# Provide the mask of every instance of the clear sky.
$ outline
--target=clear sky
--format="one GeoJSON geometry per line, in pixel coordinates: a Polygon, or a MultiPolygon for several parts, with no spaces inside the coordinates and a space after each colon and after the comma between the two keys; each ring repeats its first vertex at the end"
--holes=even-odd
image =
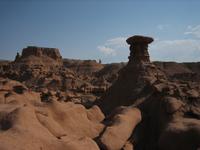
{"type": "Polygon", "coordinates": [[[126,38],[132,35],[138,34],[152,36],[155,40],[153,44],[149,47],[152,60],[175,61],[200,61],[200,0],[56,0],[0,0],[0,59],[9,59],[13,60],[17,51],[21,53],[21,49],[29,45],[45,47],[54,47],[59,48],[61,53],[64,58],[95,59],[102,59],[102,63],[113,62],[117,62],[126,61],[129,53],[128,46],[125,42],[126,38]]]}

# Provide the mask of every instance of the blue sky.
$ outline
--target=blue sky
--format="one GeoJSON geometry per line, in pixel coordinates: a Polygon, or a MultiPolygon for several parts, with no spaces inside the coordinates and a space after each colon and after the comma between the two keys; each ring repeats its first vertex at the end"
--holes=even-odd
{"type": "Polygon", "coordinates": [[[142,0],[59,0],[55,1],[51,0],[14,0],[0,0],[0,59],[14,59],[17,51],[21,53],[21,49],[29,45],[45,47],[54,47],[59,48],[61,53],[64,58],[95,59],[102,59],[103,63],[127,61],[129,53],[128,46],[125,42],[127,37],[137,34],[146,35],[154,37],[155,41],[149,48],[152,60],[175,61],[200,61],[200,1],[198,0],[142,0]]]}

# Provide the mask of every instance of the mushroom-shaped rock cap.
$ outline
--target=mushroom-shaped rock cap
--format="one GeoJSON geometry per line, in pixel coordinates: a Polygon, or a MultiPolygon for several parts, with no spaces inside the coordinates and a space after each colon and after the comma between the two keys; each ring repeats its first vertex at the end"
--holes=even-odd
{"type": "Polygon", "coordinates": [[[138,43],[151,44],[149,43],[153,42],[153,38],[144,36],[137,35],[130,37],[125,41],[130,45],[138,43]]]}

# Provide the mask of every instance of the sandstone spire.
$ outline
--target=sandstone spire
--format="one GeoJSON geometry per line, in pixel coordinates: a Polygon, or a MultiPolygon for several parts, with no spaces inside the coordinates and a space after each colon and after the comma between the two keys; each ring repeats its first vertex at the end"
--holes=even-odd
{"type": "Polygon", "coordinates": [[[148,43],[149,45],[152,41],[153,43],[153,38],[149,37],[142,36],[136,35],[135,36],[129,37],[126,41],[130,46],[130,50],[129,63],[132,63],[137,62],[135,63],[144,62],[150,62],[148,50],[148,43]]]}
{"type": "Polygon", "coordinates": [[[142,36],[137,35],[131,37],[126,40],[127,42],[130,46],[130,52],[129,61],[127,65],[119,71],[119,75],[117,80],[115,82],[100,99],[100,106],[104,113],[110,113],[110,111],[119,106],[128,106],[134,104],[137,99],[142,95],[147,93],[142,91],[147,87],[147,86],[152,84],[154,82],[159,79],[164,79],[165,77],[161,71],[152,63],[150,62],[148,50],[148,44],[152,43],[154,38],[142,36]]]}

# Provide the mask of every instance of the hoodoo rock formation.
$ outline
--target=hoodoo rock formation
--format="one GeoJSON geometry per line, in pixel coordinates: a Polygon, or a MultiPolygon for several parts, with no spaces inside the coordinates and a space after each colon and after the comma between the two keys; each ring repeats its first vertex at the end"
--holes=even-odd
{"type": "Polygon", "coordinates": [[[112,123],[108,125],[100,138],[100,145],[104,148],[110,150],[114,147],[122,148],[122,145],[127,143],[132,144],[135,150],[175,150],[179,149],[184,150],[194,150],[200,147],[200,120],[199,122],[200,114],[200,105],[199,88],[191,83],[176,81],[171,82],[162,71],[150,62],[149,55],[147,49],[148,44],[152,42],[152,38],[140,36],[134,36],[127,39],[127,43],[130,44],[130,51],[131,51],[128,64],[120,70],[118,79],[116,81],[99,101],[99,105],[108,118],[114,114],[115,117],[111,117],[112,123]],[[123,138],[116,142],[118,135],[115,139],[115,143],[109,143],[108,137],[112,142],[112,136],[118,132],[123,131],[127,133],[124,127],[127,125],[120,126],[120,121],[117,121],[117,126],[115,123],[117,116],[123,113],[116,113],[124,105],[126,109],[133,108],[138,109],[141,113],[142,122],[138,121],[138,115],[134,114],[129,114],[128,116],[133,118],[134,129],[130,132],[129,137],[122,141],[123,138]],[[112,131],[117,127],[117,131],[112,131]],[[119,143],[124,143],[120,145],[119,143]]]}
{"type": "Polygon", "coordinates": [[[127,65],[119,71],[119,76],[117,80],[105,94],[101,99],[100,101],[100,105],[102,109],[105,113],[110,113],[115,107],[123,105],[127,106],[132,104],[143,95],[140,94],[149,94],[145,92],[145,88],[148,88],[148,85],[150,85],[158,79],[161,80],[161,79],[165,79],[165,75],[153,64],[150,61],[148,51],[148,44],[152,42],[153,38],[149,37],[139,36],[134,36],[127,39],[127,43],[130,44],[130,52],[129,61],[127,65]]]}
{"type": "Polygon", "coordinates": [[[129,63],[135,62],[139,63],[140,62],[145,62],[143,63],[150,62],[148,50],[148,43],[149,45],[152,41],[153,43],[153,38],[149,37],[139,36],[135,35],[137,36],[133,36],[127,39],[126,41],[130,46],[130,50],[129,63]]]}
{"type": "Polygon", "coordinates": [[[130,54],[128,63],[102,64],[94,60],[82,60],[62,59],[58,49],[52,48],[28,47],[23,50],[21,55],[18,53],[14,61],[0,61],[0,150],[9,150],[13,149],[18,150],[89,150],[196,150],[200,149],[200,71],[199,69],[200,63],[175,63],[159,62],[151,63],[148,51],[148,44],[152,43],[154,38],[136,35],[127,39],[127,42],[130,46],[130,54]]]}

